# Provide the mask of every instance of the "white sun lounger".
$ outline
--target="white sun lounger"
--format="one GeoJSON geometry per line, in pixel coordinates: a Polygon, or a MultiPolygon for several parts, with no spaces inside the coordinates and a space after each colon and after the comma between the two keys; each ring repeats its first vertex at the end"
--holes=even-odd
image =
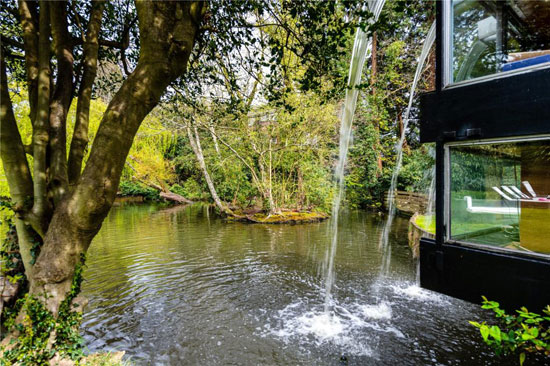
{"type": "Polygon", "coordinates": [[[529,193],[533,198],[537,198],[537,195],[532,187],[528,181],[522,181],[522,183],[525,187],[529,193]]]}
{"type": "Polygon", "coordinates": [[[509,201],[533,202],[542,203],[550,203],[550,199],[543,197],[538,197],[534,190],[528,181],[522,181],[523,184],[531,196],[524,193],[518,188],[514,186],[501,186],[502,190],[497,186],[491,188],[498,193],[502,197],[506,200],[509,201]]]}
{"type": "MultiPolygon", "coordinates": [[[[520,211],[519,207],[500,207],[478,206],[473,206],[471,196],[465,196],[464,198],[467,203],[467,211],[473,213],[486,213],[493,214],[514,215],[519,215],[520,211]]],[[[507,198],[511,201],[513,199],[507,198]]]]}

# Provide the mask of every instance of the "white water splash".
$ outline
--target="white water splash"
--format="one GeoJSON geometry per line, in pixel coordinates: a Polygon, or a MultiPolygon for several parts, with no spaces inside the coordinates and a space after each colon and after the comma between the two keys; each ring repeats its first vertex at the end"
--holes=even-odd
{"type": "Polygon", "coordinates": [[[271,321],[275,326],[268,325],[262,331],[267,335],[275,335],[286,343],[298,343],[309,349],[313,345],[321,349],[331,348],[336,351],[355,356],[374,356],[373,346],[376,346],[376,341],[381,334],[389,334],[398,338],[404,338],[403,333],[392,324],[392,310],[390,304],[385,302],[375,305],[358,303],[344,304],[334,303],[332,311],[328,314],[320,307],[308,311],[308,303],[298,302],[289,305],[275,314],[271,321]]]}
{"type": "Polygon", "coordinates": [[[376,305],[361,305],[361,310],[364,316],[371,319],[392,319],[392,311],[390,306],[385,302],[381,303],[376,305]]]}
{"type": "Polygon", "coordinates": [[[395,293],[402,296],[406,296],[408,298],[430,303],[435,304],[450,304],[448,300],[446,300],[444,296],[435,292],[424,289],[414,283],[413,285],[407,285],[403,286],[395,285],[390,286],[395,293]]]}

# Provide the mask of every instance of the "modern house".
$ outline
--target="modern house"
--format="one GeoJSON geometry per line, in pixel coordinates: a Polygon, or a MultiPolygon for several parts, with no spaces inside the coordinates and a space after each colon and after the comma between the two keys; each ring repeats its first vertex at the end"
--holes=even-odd
{"type": "Polygon", "coordinates": [[[436,239],[422,239],[420,246],[421,285],[426,288],[474,302],[479,303],[482,295],[499,302],[509,309],[525,306],[532,311],[539,311],[550,302],[550,1],[518,0],[482,1],[462,0],[437,1],[436,90],[421,96],[421,141],[436,143],[436,239]]]}

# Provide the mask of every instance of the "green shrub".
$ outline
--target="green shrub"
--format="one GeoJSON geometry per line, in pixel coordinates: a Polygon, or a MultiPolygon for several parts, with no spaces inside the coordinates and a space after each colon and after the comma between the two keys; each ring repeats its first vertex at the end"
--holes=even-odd
{"type": "Polygon", "coordinates": [[[119,191],[122,196],[143,196],[145,200],[159,200],[159,192],[156,190],[139,183],[131,181],[121,181],[119,187],[119,191]]]}
{"type": "Polygon", "coordinates": [[[207,198],[206,197],[201,187],[197,181],[193,179],[189,179],[184,182],[182,186],[178,184],[175,184],[169,189],[174,193],[178,194],[186,198],[195,201],[199,201],[207,198]]]}
{"type": "Polygon", "coordinates": [[[479,329],[484,342],[490,346],[497,355],[503,355],[515,353],[519,353],[519,360],[521,366],[524,363],[527,353],[539,353],[550,357],[550,305],[543,309],[543,315],[530,312],[524,307],[516,311],[518,315],[511,315],[506,313],[500,306],[498,302],[490,301],[484,296],[482,308],[492,310],[499,323],[498,325],[489,325],[485,322],[481,323],[470,321],[472,325],[479,329]]]}

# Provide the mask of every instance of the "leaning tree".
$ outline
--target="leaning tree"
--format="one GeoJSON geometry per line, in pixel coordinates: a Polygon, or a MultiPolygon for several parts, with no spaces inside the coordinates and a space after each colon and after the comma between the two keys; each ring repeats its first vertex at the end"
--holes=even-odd
{"type": "Polygon", "coordinates": [[[261,80],[267,98],[281,98],[289,87],[280,76],[285,74],[283,59],[291,54],[301,60],[305,71],[294,87],[304,90],[319,87],[319,80],[328,75],[342,82],[332,90],[333,94],[345,85],[346,65],[340,62],[345,57],[354,28],[360,23],[359,18],[368,19],[366,7],[353,1],[332,2],[239,0],[210,2],[184,1],[77,1],[14,0],[1,2],[0,9],[2,18],[1,73],[1,157],[10,192],[20,252],[28,285],[28,298],[38,301],[55,319],[68,296],[74,296],[73,279],[82,259],[113,203],[128,153],[140,124],[166,93],[173,93],[172,82],[191,100],[217,82],[215,68],[220,59],[224,59],[235,87],[242,72],[257,73],[261,68],[268,76],[261,80]],[[23,144],[9,92],[17,81],[26,85],[32,128],[32,144],[23,144]],[[118,88],[111,98],[91,147],[88,138],[88,124],[91,100],[102,89],[114,88],[118,88]],[[98,77],[98,67],[102,62],[123,70],[121,82],[108,85],[98,77]],[[74,98],[76,102],[76,120],[71,141],[67,141],[67,115],[74,98]],[[270,50],[258,59],[255,49],[270,50]],[[258,32],[260,27],[271,27],[271,32],[258,32]]]}

